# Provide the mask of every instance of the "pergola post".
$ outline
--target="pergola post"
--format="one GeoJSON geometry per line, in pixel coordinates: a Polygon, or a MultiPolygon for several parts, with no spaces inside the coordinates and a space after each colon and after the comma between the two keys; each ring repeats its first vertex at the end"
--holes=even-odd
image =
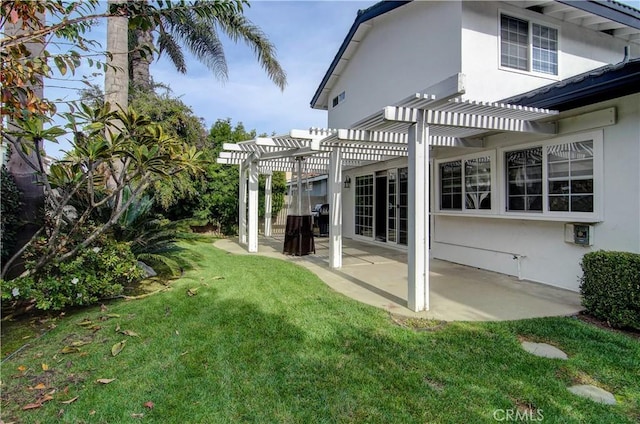
{"type": "Polygon", "coordinates": [[[239,242],[242,246],[247,244],[247,218],[246,214],[247,210],[246,175],[246,169],[244,163],[239,164],[239,232],[239,242]]]}
{"type": "Polygon", "coordinates": [[[248,252],[253,253],[258,252],[258,190],[259,186],[258,181],[258,162],[252,158],[249,167],[249,182],[248,187],[249,191],[248,202],[248,252]]]}
{"type": "Polygon", "coordinates": [[[265,176],[265,201],[264,208],[265,212],[264,231],[264,237],[271,237],[272,233],[272,228],[271,230],[272,222],[272,174],[270,173],[265,176]]]}
{"type": "Polygon", "coordinates": [[[408,209],[409,213],[408,226],[408,308],[416,312],[429,309],[429,251],[428,247],[429,233],[428,219],[429,215],[429,183],[428,179],[429,159],[429,129],[424,120],[424,111],[420,110],[417,116],[417,122],[409,127],[408,134],[408,209]]]}
{"type": "Polygon", "coordinates": [[[329,172],[328,185],[330,214],[329,237],[329,264],[331,269],[339,269],[342,265],[342,171],[342,153],[340,148],[335,148],[331,151],[329,163],[329,172]]]}

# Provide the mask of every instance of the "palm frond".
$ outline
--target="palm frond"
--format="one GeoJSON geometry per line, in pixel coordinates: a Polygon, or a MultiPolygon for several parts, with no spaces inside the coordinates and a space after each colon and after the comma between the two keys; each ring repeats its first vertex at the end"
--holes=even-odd
{"type": "Polygon", "coordinates": [[[181,48],[172,35],[166,32],[160,32],[158,36],[158,41],[159,55],[166,52],[167,55],[176,68],[178,72],[183,74],[187,71],[185,58],[181,48]]]}
{"type": "Polygon", "coordinates": [[[275,47],[268,39],[262,30],[241,14],[237,13],[219,15],[215,22],[229,37],[232,41],[237,42],[242,39],[253,51],[262,67],[266,72],[270,79],[282,90],[287,86],[286,74],[276,58],[276,51],[275,47]]]}

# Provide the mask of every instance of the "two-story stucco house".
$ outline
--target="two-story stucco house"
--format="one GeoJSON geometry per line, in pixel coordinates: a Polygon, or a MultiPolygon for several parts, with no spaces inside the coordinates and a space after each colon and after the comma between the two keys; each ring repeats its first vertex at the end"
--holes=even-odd
{"type": "MultiPolygon", "coordinates": [[[[329,175],[333,253],[340,252],[340,236],[407,249],[409,260],[409,308],[416,310],[428,308],[428,257],[436,258],[494,271],[575,291],[579,290],[580,262],[584,253],[598,249],[640,252],[640,11],[614,1],[529,1],[399,1],[378,3],[360,12],[311,100],[311,107],[328,111],[327,131],[302,148],[326,161],[329,175]]],[[[272,152],[252,157],[259,161],[283,157],[272,152]]],[[[341,264],[332,258],[332,267],[341,264]]]]}

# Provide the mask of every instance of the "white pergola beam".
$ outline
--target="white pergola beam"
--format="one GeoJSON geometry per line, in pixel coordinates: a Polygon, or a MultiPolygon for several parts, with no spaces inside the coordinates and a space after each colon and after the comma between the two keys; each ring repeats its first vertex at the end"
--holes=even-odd
{"type": "MultiPolygon", "coordinates": [[[[526,132],[550,134],[556,134],[556,126],[552,123],[541,123],[518,119],[484,115],[434,110],[426,110],[425,123],[428,125],[473,129],[477,129],[485,131],[520,132],[526,132]]],[[[414,123],[418,121],[418,115],[422,110],[420,109],[388,106],[384,108],[383,112],[384,120],[398,122],[414,123]]]]}

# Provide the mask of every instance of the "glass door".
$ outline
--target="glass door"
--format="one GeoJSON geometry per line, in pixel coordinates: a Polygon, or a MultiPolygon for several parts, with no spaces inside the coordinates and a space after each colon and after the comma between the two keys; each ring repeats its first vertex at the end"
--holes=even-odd
{"type": "Polygon", "coordinates": [[[397,171],[393,169],[388,171],[388,178],[387,211],[387,241],[391,243],[397,243],[397,233],[398,229],[397,220],[397,171]]]}
{"type": "Polygon", "coordinates": [[[398,171],[398,186],[397,184],[398,194],[397,210],[398,218],[398,244],[404,245],[408,245],[408,168],[399,168],[398,171]]]}

